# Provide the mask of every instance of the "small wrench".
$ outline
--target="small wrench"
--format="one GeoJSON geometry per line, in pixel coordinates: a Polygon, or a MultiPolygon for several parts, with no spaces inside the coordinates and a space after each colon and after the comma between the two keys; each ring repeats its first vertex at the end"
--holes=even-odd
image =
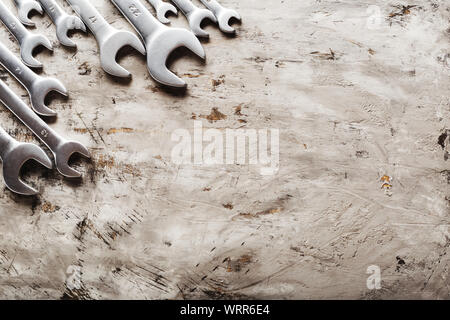
{"type": "Polygon", "coordinates": [[[34,195],[38,194],[38,191],[24,183],[20,178],[20,172],[24,164],[29,160],[33,160],[41,164],[51,170],[53,166],[52,162],[44,151],[36,145],[28,143],[23,143],[19,142],[10,136],[4,129],[0,127],[0,158],[2,159],[3,171],[3,176],[6,186],[12,191],[21,195],[34,195]]]}
{"type": "Polygon", "coordinates": [[[135,28],[145,42],[147,50],[147,66],[151,76],[157,81],[168,86],[179,87],[185,87],[186,83],[174,74],[167,68],[166,63],[167,59],[171,52],[177,48],[184,46],[203,59],[205,58],[205,52],[200,42],[193,33],[185,29],[179,28],[170,28],[159,22],[147,9],[139,0],[110,0],[122,13],[135,28]]]}
{"type": "Polygon", "coordinates": [[[38,114],[44,116],[54,116],[57,114],[45,105],[45,98],[50,91],[55,91],[67,97],[67,91],[61,82],[53,78],[45,78],[36,74],[29,68],[7,48],[0,42],[0,64],[6,69],[25,87],[29,94],[33,110],[38,114]]]}
{"type": "Polygon", "coordinates": [[[14,0],[15,4],[18,9],[18,15],[19,19],[23,24],[27,26],[34,27],[35,23],[29,18],[29,15],[33,10],[38,12],[38,13],[42,15],[43,13],[42,7],[40,5],[37,1],[33,0],[14,0]]]}
{"type": "Polygon", "coordinates": [[[240,21],[242,20],[238,12],[232,9],[225,8],[221,5],[215,0],[200,0],[207,8],[213,12],[218,21],[220,30],[225,33],[231,34],[235,33],[235,29],[230,26],[229,23],[231,18],[234,18],[240,21]]]}
{"type": "Polygon", "coordinates": [[[134,34],[128,31],[118,30],[110,25],[101,15],[89,0],[66,0],[80,17],[94,35],[99,45],[101,65],[106,72],[114,76],[121,77],[129,77],[131,74],[116,62],[116,57],[119,50],[127,45],[132,47],[145,56],[146,51],[144,46],[138,37],[134,34]]]}
{"type": "Polygon", "coordinates": [[[79,17],[73,15],[69,15],[53,0],[38,0],[55,25],[56,27],[56,34],[59,41],[62,45],[75,48],[76,44],[69,38],[67,34],[69,30],[81,30],[86,33],[86,28],[84,24],[79,17]]]}
{"type": "Polygon", "coordinates": [[[45,36],[38,34],[34,34],[27,30],[25,27],[15,16],[3,3],[3,1],[0,1],[0,19],[10,31],[20,44],[21,57],[24,63],[31,67],[38,68],[42,67],[41,63],[33,57],[33,51],[37,46],[41,45],[45,47],[51,51],[53,50],[51,43],[45,36]]]}
{"type": "Polygon", "coordinates": [[[150,3],[154,8],[156,12],[158,20],[162,23],[167,24],[171,23],[170,22],[170,21],[166,16],[168,12],[173,12],[176,16],[178,13],[177,9],[171,4],[163,1],[161,0],[148,0],[150,3]]]}
{"type": "Polygon", "coordinates": [[[70,178],[76,178],[81,177],[81,174],[77,171],[68,166],[68,162],[71,156],[75,153],[79,153],[85,157],[90,158],[90,153],[83,145],[77,142],[64,139],[53,130],[22,101],[1,79],[0,81],[0,101],[24,124],[51,150],[54,156],[57,169],[64,176],[70,178]]]}
{"type": "Polygon", "coordinates": [[[189,23],[191,29],[196,36],[205,38],[209,37],[209,34],[201,28],[201,24],[204,19],[208,19],[216,23],[217,19],[211,11],[206,9],[202,9],[196,6],[189,0],[172,0],[179,8],[186,17],[189,23]]]}

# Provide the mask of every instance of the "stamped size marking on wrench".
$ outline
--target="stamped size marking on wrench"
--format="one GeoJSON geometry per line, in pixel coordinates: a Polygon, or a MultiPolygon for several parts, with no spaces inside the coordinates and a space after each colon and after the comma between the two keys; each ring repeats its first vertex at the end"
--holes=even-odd
{"type": "Polygon", "coordinates": [[[213,12],[218,21],[219,27],[222,32],[231,34],[235,33],[235,29],[230,26],[230,19],[233,18],[238,19],[236,20],[241,21],[241,18],[238,12],[232,9],[229,9],[222,6],[215,0],[200,0],[205,6],[213,12]]]}
{"type": "Polygon", "coordinates": [[[29,160],[33,160],[39,163],[49,169],[52,169],[53,165],[51,160],[41,148],[36,145],[28,143],[23,143],[19,142],[10,136],[4,129],[0,127],[0,157],[2,160],[3,172],[3,176],[6,186],[12,191],[18,194],[30,196],[38,194],[38,191],[24,183],[20,178],[20,172],[24,164],[29,160]]]}
{"type": "Polygon", "coordinates": [[[32,33],[26,29],[9,9],[0,0],[0,19],[10,31],[20,44],[21,57],[24,63],[28,66],[38,68],[42,67],[41,63],[33,57],[33,51],[37,46],[41,45],[45,47],[51,51],[53,50],[51,43],[45,36],[38,34],[32,33]]]}
{"type": "Polygon", "coordinates": [[[24,124],[51,150],[54,156],[57,169],[64,176],[70,178],[77,178],[82,177],[80,173],[69,166],[68,162],[70,158],[74,153],[78,153],[88,158],[90,157],[90,153],[83,145],[78,142],[66,140],[59,135],[53,130],[22,101],[1,79],[0,81],[0,101],[24,124]]]}
{"type": "Polygon", "coordinates": [[[98,43],[100,52],[100,59],[102,67],[108,74],[119,77],[129,77],[131,74],[116,62],[116,57],[119,50],[126,46],[131,46],[145,56],[146,51],[144,46],[138,37],[134,34],[128,31],[118,30],[113,27],[105,20],[91,3],[89,0],[67,0],[74,10],[81,18],[94,35],[98,43]]]}
{"type": "Polygon", "coordinates": [[[185,81],[181,79],[174,74],[167,68],[166,63],[167,59],[171,52],[177,48],[184,46],[203,59],[205,58],[205,52],[200,42],[193,33],[185,29],[179,28],[169,28],[158,21],[139,0],[110,0],[122,13],[138,32],[146,44],[147,52],[147,66],[151,76],[158,82],[169,86],[178,87],[186,87],[185,81]]]}
{"type": "Polygon", "coordinates": [[[58,40],[62,45],[70,47],[76,47],[76,45],[67,35],[70,30],[80,30],[86,33],[86,28],[84,24],[79,17],[72,15],[67,14],[54,0],[38,0],[51,19],[56,27],[56,33],[58,40]]]}
{"type": "Polygon", "coordinates": [[[186,17],[189,23],[191,29],[197,37],[205,37],[205,38],[209,37],[209,34],[201,28],[201,24],[204,19],[208,19],[216,23],[217,19],[211,11],[206,9],[202,9],[196,6],[189,0],[172,0],[182,12],[186,17]]]}
{"type": "Polygon", "coordinates": [[[36,11],[40,14],[42,15],[43,13],[42,7],[40,5],[36,0],[14,0],[15,4],[18,9],[18,15],[19,19],[23,24],[27,26],[34,27],[35,23],[29,18],[29,16],[32,11],[36,11]]]}
{"type": "Polygon", "coordinates": [[[161,0],[147,0],[154,8],[156,12],[158,20],[162,23],[166,24],[170,24],[170,20],[165,16],[170,12],[171,12],[177,16],[178,12],[176,8],[171,4],[167,2],[165,2],[161,0]]]}
{"type": "Polygon", "coordinates": [[[53,116],[57,114],[45,105],[45,98],[49,92],[54,91],[66,96],[67,96],[67,91],[61,82],[56,79],[43,77],[36,74],[29,68],[7,48],[2,44],[0,42],[0,64],[6,69],[25,87],[29,94],[33,110],[38,114],[44,116],[53,116]]]}

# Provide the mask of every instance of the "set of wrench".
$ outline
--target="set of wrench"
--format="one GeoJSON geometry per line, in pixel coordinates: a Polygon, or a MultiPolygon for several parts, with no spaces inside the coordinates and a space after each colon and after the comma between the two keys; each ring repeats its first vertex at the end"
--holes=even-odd
{"type": "Polygon", "coordinates": [[[18,10],[17,16],[0,0],[0,20],[6,27],[18,42],[20,49],[20,59],[0,42],[0,63],[29,93],[31,108],[0,79],[0,101],[52,152],[53,162],[43,149],[33,144],[17,142],[0,126],[0,157],[2,161],[5,185],[12,191],[22,195],[36,195],[38,191],[21,180],[20,175],[21,168],[30,159],[52,170],[54,162],[58,171],[67,178],[79,178],[82,174],[69,166],[69,159],[75,152],[90,159],[90,154],[87,148],[78,142],[67,140],[56,133],[40,116],[49,117],[56,116],[55,112],[45,105],[45,97],[53,91],[67,97],[67,90],[61,82],[54,78],[43,77],[34,72],[32,68],[43,68],[42,64],[33,55],[33,51],[40,46],[52,51],[53,46],[47,37],[28,30],[25,26],[34,28],[35,24],[30,18],[30,14],[33,10],[40,14],[46,13],[55,25],[57,39],[64,46],[76,48],[76,43],[68,37],[68,31],[77,30],[87,32],[88,28],[97,41],[101,67],[107,73],[116,77],[129,77],[131,73],[117,63],[116,56],[123,47],[129,46],[146,56],[148,71],[154,80],[164,85],[174,87],[186,87],[186,82],[170,71],[165,64],[170,54],[179,47],[185,47],[201,58],[206,59],[205,50],[197,37],[209,37],[208,33],[200,27],[205,18],[217,24],[223,33],[234,34],[235,30],[230,25],[230,19],[242,19],[236,11],[223,7],[215,0],[200,0],[206,8],[199,8],[189,0],[172,0],[173,4],[159,0],[147,0],[156,10],[156,19],[140,0],[110,0],[136,30],[140,38],[131,32],[117,29],[110,25],[89,0],[66,0],[77,15],[70,15],[54,0],[13,0],[18,10]],[[166,26],[171,23],[167,16],[169,12],[177,15],[177,6],[188,21],[191,30],[166,26]]]}

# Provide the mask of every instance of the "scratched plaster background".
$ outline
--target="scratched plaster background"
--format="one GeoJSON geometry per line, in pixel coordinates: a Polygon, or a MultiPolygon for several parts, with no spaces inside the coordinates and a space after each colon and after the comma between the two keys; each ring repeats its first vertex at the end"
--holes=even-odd
{"type": "MultiPolygon", "coordinates": [[[[55,95],[50,104],[60,115],[51,126],[65,136],[85,143],[93,153],[92,162],[75,158],[74,165],[85,173],[83,181],[69,181],[56,174],[30,164],[24,178],[41,190],[39,198],[18,197],[2,187],[0,194],[0,299],[72,299],[307,298],[344,298],[367,299],[390,298],[450,298],[450,166],[449,153],[450,121],[450,7],[447,1],[300,1],[222,0],[223,5],[237,9],[244,18],[236,38],[225,37],[212,25],[205,26],[212,39],[204,44],[209,59],[206,64],[193,56],[178,54],[171,67],[190,83],[186,94],[167,91],[149,78],[143,57],[131,50],[120,61],[134,75],[131,82],[118,82],[101,71],[95,39],[76,32],[74,36],[80,50],[69,51],[58,44],[49,18],[34,15],[38,30],[53,40],[55,52],[40,51],[37,56],[45,65],[42,74],[59,78],[71,92],[68,100],[55,95]],[[280,128],[280,170],[277,175],[263,177],[251,166],[201,167],[177,166],[171,162],[171,133],[176,129],[193,129],[193,119],[200,119],[208,128],[280,128]],[[366,268],[377,264],[382,270],[382,290],[368,291],[366,268]],[[81,287],[73,289],[66,284],[76,266],[81,272],[81,287]],[[367,27],[369,16],[377,12],[371,5],[377,5],[381,16],[375,29],[367,27]]],[[[2,105],[0,109],[1,124],[18,140],[38,142],[2,105]]],[[[94,3],[113,26],[133,30],[108,1],[101,0],[94,3]]],[[[4,71],[0,76],[28,102],[26,92],[4,71]]],[[[17,53],[18,46],[1,25],[0,40],[17,53]]],[[[184,17],[171,18],[175,26],[187,26],[184,17]]],[[[12,1],[4,1],[15,11],[12,1]]]]}

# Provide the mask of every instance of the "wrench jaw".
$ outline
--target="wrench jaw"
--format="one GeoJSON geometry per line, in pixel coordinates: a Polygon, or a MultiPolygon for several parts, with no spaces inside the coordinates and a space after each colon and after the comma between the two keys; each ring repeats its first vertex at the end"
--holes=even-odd
{"type": "Polygon", "coordinates": [[[181,88],[186,87],[186,82],[170,71],[166,66],[167,59],[174,50],[180,47],[186,47],[202,59],[206,58],[205,52],[200,42],[193,33],[185,29],[177,28],[169,28],[165,27],[162,30],[147,38],[146,42],[147,50],[147,65],[151,76],[158,82],[168,86],[181,88]]]}
{"type": "Polygon", "coordinates": [[[21,22],[25,25],[31,27],[35,27],[35,23],[29,18],[29,16],[32,11],[36,11],[40,14],[42,15],[43,14],[43,10],[39,3],[36,1],[29,1],[18,4],[18,17],[21,22]]]}
{"type": "Polygon", "coordinates": [[[83,175],[81,173],[73,169],[68,165],[70,158],[73,154],[78,153],[87,158],[91,158],[90,154],[86,147],[79,143],[74,141],[65,141],[58,146],[56,150],[52,150],[55,157],[56,166],[58,171],[64,176],[68,178],[79,178],[83,175]]]}
{"type": "Polygon", "coordinates": [[[104,39],[99,45],[100,49],[100,59],[102,67],[104,71],[113,76],[126,78],[131,76],[131,73],[117,63],[116,58],[119,50],[126,46],[129,46],[135,49],[143,55],[146,55],[146,50],[140,39],[134,34],[128,31],[121,31],[117,30],[109,36],[104,39]]]}
{"type": "Polygon", "coordinates": [[[223,9],[219,14],[217,18],[219,25],[220,30],[225,33],[231,34],[235,34],[236,30],[230,26],[230,20],[233,18],[238,19],[236,20],[241,21],[241,17],[237,11],[230,9],[223,9]]]}
{"type": "Polygon", "coordinates": [[[165,2],[163,3],[161,3],[156,10],[158,20],[162,23],[165,24],[170,24],[171,21],[166,17],[169,12],[171,12],[176,15],[178,15],[178,12],[176,8],[172,4],[165,2]]]}
{"type": "Polygon", "coordinates": [[[33,52],[35,48],[42,45],[48,49],[48,50],[53,51],[52,43],[45,36],[38,34],[30,34],[21,42],[21,57],[24,63],[28,66],[32,68],[41,68],[43,64],[33,57],[33,52]]]}
{"type": "Polygon", "coordinates": [[[76,48],[77,46],[75,42],[68,37],[68,32],[71,30],[80,30],[86,33],[87,31],[85,25],[79,17],[71,15],[64,15],[59,18],[55,23],[56,27],[56,34],[59,42],[63,45],[69,47],[76,48]]]}
{"type": "Polygon", "coordinates": [[[201,28],[201,24],[203,20],[208,19],[215,23],[217,22],[217,20],[213,13],[209,10],[205,9],[199,9],[192,12],[188,15],[188,19],[190,27],[192,31],[197,37],[208,38],[209,34],[201,28]]]}
{"type": "Polygon", "coordinates": [[[9,151],[8,151],[3,160],[3,173],[6,186],[12,191],[18,194],[29,196],[38,194],[38,191],[24,183],[20,178],[20,172],[24,164],[29,160],[33,160],[39,163],[48,169],[52,169],[53,165],[51,160],[43,150],[34,144],[22,143],[18,143],[9,151]]]}
{"type": "Polygon", "coordinates": [[[45,105],[45,99],[48,94],[53,91],[57,92],[64,96],[68,95],[67,89],[64,86],[60,81],[54,78],[40,78],[32,84],[29,90],[32,108],[38,115],[49,117],[56,116],[56,112],[52,110],[45,105]]]}

